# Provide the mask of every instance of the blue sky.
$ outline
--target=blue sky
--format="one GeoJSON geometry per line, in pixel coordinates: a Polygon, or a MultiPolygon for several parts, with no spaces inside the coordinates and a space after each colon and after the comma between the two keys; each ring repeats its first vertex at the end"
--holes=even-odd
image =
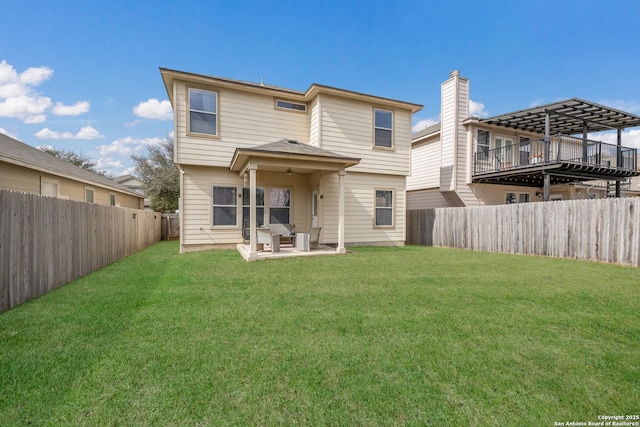
{"type": "MultiPolygon", "coordinates": [[[[491,116],[576,96],[640,114],[640,61],[637,48],[640,40],[640,1],[624,1],[422,1],[204,1],[20,1],[0,0],[0,131],[34,146],[47,145],[82,152],[99,162],[99,167],[117,177],[131,168],[130,153],[146,153],[145,147],[167,137],[174,125],[158,67],[265,83],[303,90],[317,83],[426,105],[414,118],[415,130],[440,120],[440,85],[454,68],[469,80],[475,115],[491,116]]],[[[640,147],[640,129],[625,132],[622,144],[640,147]]]]}

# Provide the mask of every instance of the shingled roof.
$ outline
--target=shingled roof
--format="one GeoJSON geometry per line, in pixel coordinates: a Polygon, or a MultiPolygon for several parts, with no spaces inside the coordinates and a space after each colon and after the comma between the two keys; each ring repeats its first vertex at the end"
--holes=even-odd
{"type": "Polygon", "coordinates": [[[115,182],[109,178],[95,173],[72,164],[8,136],[4,134],[0,133],[0,160],[9,163],[28,168],[37,170],[70,179],[132,195],[138,197],[142,196],[129,188],[115,182]]]}
{"type": "Polygon", "coordinates": [[[303,158],[306,160],[320,160],[343,163],[348,167],[359,163],[360,159],[346,156],[291,139],[284,139],[248,148],[237,148],[230,165],[230,170],[235,170],[239,165],[239,159],[248,155],[286,156],[294,156],[303,158]]]}

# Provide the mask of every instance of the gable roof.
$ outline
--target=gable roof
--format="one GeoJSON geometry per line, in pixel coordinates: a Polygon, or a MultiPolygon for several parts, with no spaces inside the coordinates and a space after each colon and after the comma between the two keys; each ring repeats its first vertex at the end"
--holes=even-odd
{"type": "Polygon", "coordinates": [[[283,158],[295,159],[309,161],[317,161],[343,164],[345,168],[359,163],[361,159],[346,156],[312,146],[308,144],[288,139],[283,139],[277,141],[247,148],[237,148],[231,161],[230,168],[233,171],[239,171],[243,166],[248,158],[252,156],[283,158]]]}
{"type": "Polygon", "coordinates": [[[106,188],[138,197],[143,197],[139,194],[134,192],[129,188],[117,183],[106,177],[74,165],[68,162],[1,133],[0,134],[0,160],[5,162],[40,171],[92,185],[106,188]]]}
{"type": "Polygon", "coordinates": [[[424,129],[413,134],[412,135],[412,142],[417,141],[417,140],[430,135],[433,134],[438,133],[441,129],[441,123],[436,123],[424,129]]]}
{"type": "Polygon", "coordinates": [[[256,83],[214,76],[205,75],[174,70],[164,68],[160,68],[160,70],[166,90],[172,105],[175,107],[172,88],[174,80],[186,80],[197,83],[208,84],[251,92],[255,92],[275,96],[285,96],[293,100],[306,101],[313,98],[317,93],[327,93],[359,100],[376,104],[381,104],[395,107],[408,109],[413,113],[423,109],[422,105],[348,90],[312,83],[306,91],[302,91],[261,83],[256,83]]]}
{"type": "Polygon", "coordinates": [[[130,174],[126,174],[116,177],[112,178],[112,182],[113,181],[120,184],[129,180],[135,179],[133,180],[137,180],[139,179],[135,176],[130,174]]]}
{"type": "Polygon", "coordinates": [[[550,116],[550,128],[552,134],[559,133],[568,135],[583,134],[583,125],[586,121],[589,132],[596,132],[640,126],[640,116],[629,113],[578,98],[572,98],[554,103],[478,120],[482,123],[506,127],[543,134],[545,133],[545,117],[548,112],[550,116]]]}

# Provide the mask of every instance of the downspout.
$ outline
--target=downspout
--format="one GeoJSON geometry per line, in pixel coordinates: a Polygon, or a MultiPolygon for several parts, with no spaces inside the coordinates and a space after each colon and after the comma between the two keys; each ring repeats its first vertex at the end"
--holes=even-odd
{"type": "MultiPolygon", "coordinates": [[[[177,129],[176,113],[174,108],[173,132],[174,156],[173,162],[178,166],[180,172],[179,175],[179,198],[178,202],[179,222],[180,231],[179,236],[180,248],[180,252],[183,252],[184,238],[185,234],[184,221],[185,212],[184,201],[184,182],[186,173],[180,164],[179,157],[178,143],[179,135],[177,129]]],[[[178,95],[177,86],[175,81],[173,81],[173,99],[176,100],[178,95]]]]}

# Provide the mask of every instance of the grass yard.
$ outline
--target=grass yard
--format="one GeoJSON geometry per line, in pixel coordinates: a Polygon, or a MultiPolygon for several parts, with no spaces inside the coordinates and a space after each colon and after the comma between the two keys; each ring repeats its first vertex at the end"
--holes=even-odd
{"type": "Polygon", "coordinates": [[[598,415],[631,415],[640,413],[640,269],[559,259],[491,254],[423,247],[385,248],[357,248],[349,255],[263,261],[247,264],[236,251],[212,251],[179,255],[177,242],[163,242],[74,282],[58,290],[0,315],[0,423],[4,426],[43,425],[213,425],[273,425],[390,426],[396,425],[481,426],[553,426],[555,422],[598,421],[598,415]]]}

